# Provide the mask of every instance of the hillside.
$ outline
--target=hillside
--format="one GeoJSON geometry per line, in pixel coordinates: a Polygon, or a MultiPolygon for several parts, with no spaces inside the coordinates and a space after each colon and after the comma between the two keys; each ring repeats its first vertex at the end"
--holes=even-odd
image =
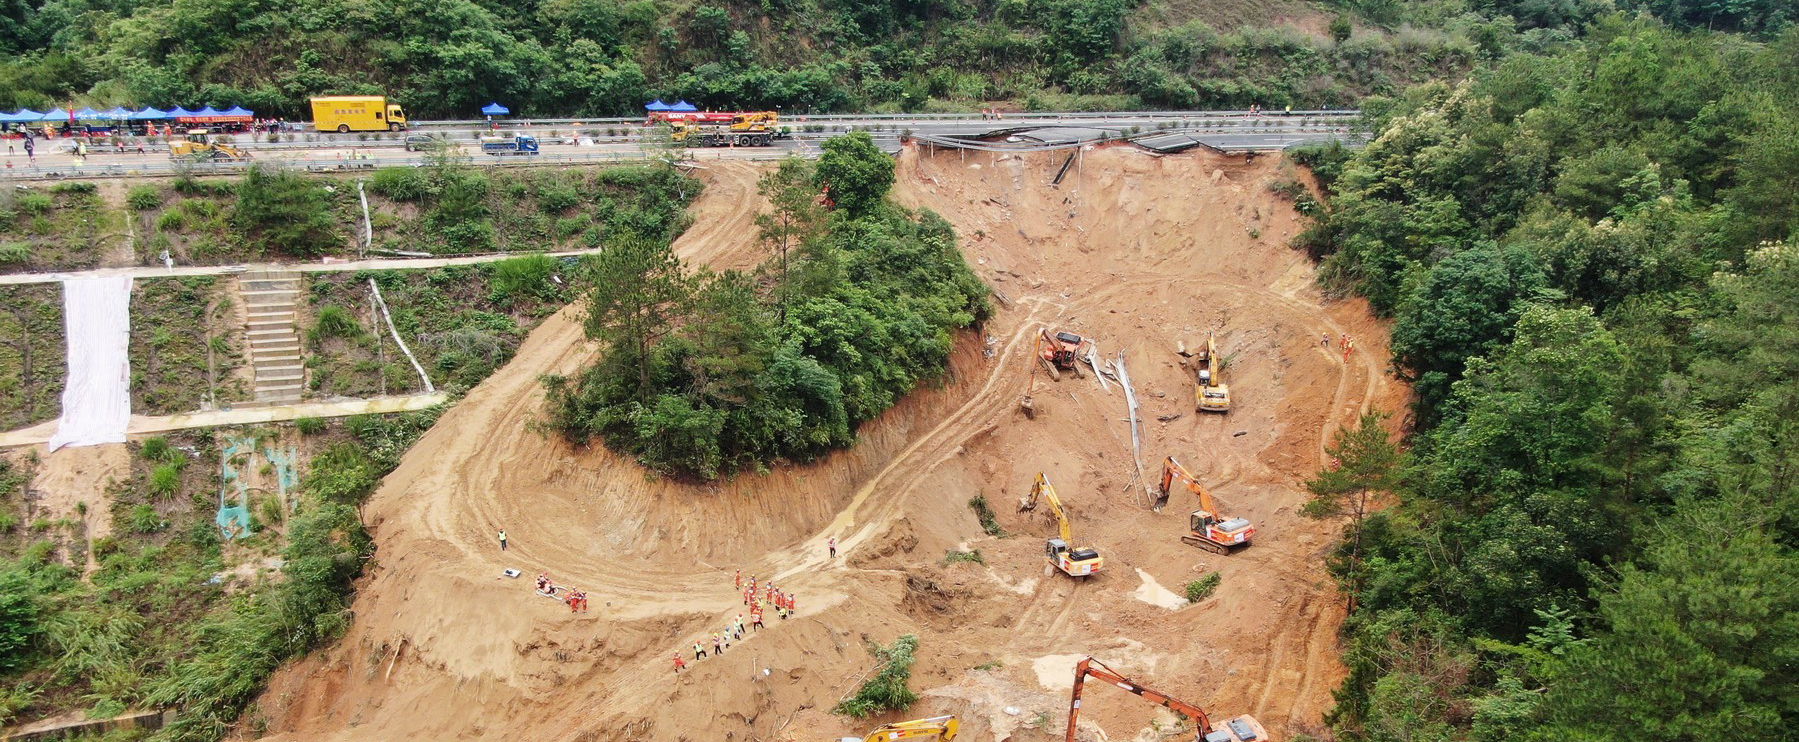
{"type": "Polygon", "coordinates": [[[52,0],[46,3],[10,3],[0,22],[0,109],[70,103],[161,105],[243,104],[265,115],[301,117],[306,96],[321,93],[388,93],[425,118],[473,116],[480,105],[498,99],[525,115],[630,115],[651,97],[685,98],[713,108],[752,106],[816,111],[975,109],[994,101],[1006,107],[1082,108],[1298,106],[1350,105],[1365,95],[1396,92],[1407,83],[1459,74],[1481,57],[1479,18],[1444,13],[1416,18],[1426,29],[1378,13],[1369,16],[1306,0],[1263,3],[1180,0],[915,0],[882,4],[850,0],[634,0],[526,0],[519,2],[464,0],[223,0],[52,0]]]}

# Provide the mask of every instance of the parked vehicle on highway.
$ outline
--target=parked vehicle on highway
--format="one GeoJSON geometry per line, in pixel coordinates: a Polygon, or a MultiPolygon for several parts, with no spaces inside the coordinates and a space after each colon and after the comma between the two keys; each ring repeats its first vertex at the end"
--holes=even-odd
{"type": "Polygon", "coordinates": [[[310,99],[314,124],[316,131],[346,133],[353,131],[400,131],[407,128],[408,122],[404,110],[397,104],[389,103],[385,96],[321,96],[310,99]]]}
{"type": "Polygon", "coordinates": [[[405,151],[429,151],[448,144],[448,139],[440,134],[415,134],[407,136],[404,142],[405,151]]]}
{"type": "Polygon", "coordinates": [[[483,153],[495,156],[534,156],[540,153],[538,140],[534,136],[526,135],[519,135],[512,137],[482,137],[481,144],[483,153]]]}

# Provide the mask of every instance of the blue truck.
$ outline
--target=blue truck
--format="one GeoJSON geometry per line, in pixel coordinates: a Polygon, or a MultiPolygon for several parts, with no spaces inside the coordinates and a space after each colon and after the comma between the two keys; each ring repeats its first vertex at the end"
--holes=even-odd
{"type": "Polygon", "coordinates": [[[482,137],[481,142],[482,151],[486,154],[496,156],[513,156],[538,155],[540,152],[538,140],[533,136],[527,135],[518,135],[510,138],[502,137],[482,137]]]}

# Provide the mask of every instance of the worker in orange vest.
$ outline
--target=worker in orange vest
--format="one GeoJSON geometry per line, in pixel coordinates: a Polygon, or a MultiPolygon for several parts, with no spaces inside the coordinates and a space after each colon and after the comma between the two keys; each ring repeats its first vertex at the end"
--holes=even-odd
{"type": "Polygon", "coordinates": [[[677,674],[685,668],[685,663],[678,653],[673,655],[674,671],[677,674]]]}

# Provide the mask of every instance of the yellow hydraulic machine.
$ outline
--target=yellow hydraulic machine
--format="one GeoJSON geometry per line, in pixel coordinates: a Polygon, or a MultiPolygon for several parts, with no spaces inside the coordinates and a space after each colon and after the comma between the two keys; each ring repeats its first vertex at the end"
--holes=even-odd
{"type": "Polygon", "coordinates": [[[1218,356],[1215,345],[1215,333],[1209,334],[1204,348],[1199,354],[1198,379],[1199,383],[1196,389],[1196,407],[1199,412],[1228,412],[1231,406],[1229,389],[1222,379],[1223,362],[1218,356]]]}
{"type": "Polygon", "coordinates": [[[1060,537],[1047,539],[1045,545],[1046,558],[1056,569],[1072,577],[1086,578],[1100,571],[1103,565],[1103,559],[1096,550],[1090,547],[1072,547],[1071,525],[1066,513],[1053,487],[1041,471],[1036,477],[1029,498],[1020,505],[1020,510],[1032,510],[1039,498],[1046,500],[1051,508],[1051,515],[1058,521],[1060,537]]]}
{"type": "Polygon", "coordinates": [[[901,740],[928,740],[932,742],[951,742],[955,739],[959,729],[959,722],[955,716],[940,716],[930,718],[887,724],[876,729],[867,736],[859,738],[855,737],[842,738],[839,742],[897,742],[901,740]]]}
{"type": "Polygon", "coordinates": [[[170,145],[170,157],[174,160],[207,161],[241,161],[249,159],[249,154],[229,144],[210,142],[208,130],[202,129],[193,129],[188,132],[185,139],[172,141],[170,145]]]}

